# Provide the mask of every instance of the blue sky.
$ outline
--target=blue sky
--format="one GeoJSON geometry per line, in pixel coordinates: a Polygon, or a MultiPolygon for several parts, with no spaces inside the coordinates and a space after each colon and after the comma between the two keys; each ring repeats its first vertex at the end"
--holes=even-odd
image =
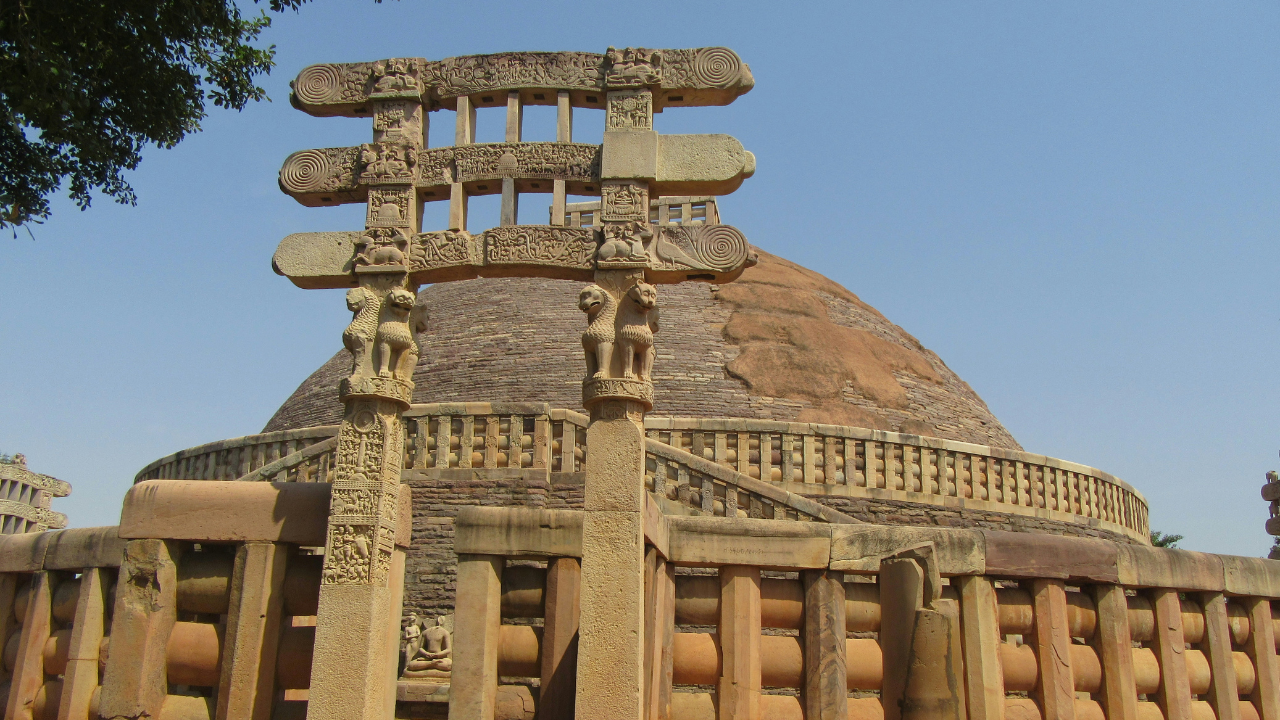
{"type": "MultiPolygon", "coordinates": [[[[1027,450],[1099,467],[1136,485],[1149,499],[1153,528],[1185,534],[1184,548],[1248,555],[1266,554],[1266,509],[1257,492],[1266,470],[1277,467],[1277,311],[1274,284],[1280,222],[1280,6],[1266,3],[762,3],[383,3],[324,0],[276,17],[264,40],[277,45],[277,70],[263,82],[273,100],[240,113],[214,110],[199,133],[171,151],[151,150],[130,178],[140,197],[138,207],[119,207],[100,197],[88,213],[59,198],[50,221],[3,243],[4,293],[0,451],[26,453],[32,468],[72,482],[75,494],[54,504],[78,525],[113,524],[135,471],[154,458],[199,443],[257,432],[298,383],[339,348],[347,316],[340,291],[301,291],[270,271],[270,253],[288,232],[360,228],[363,206],[308,210],[279,192],[275,174],[290,151],[366,142],[369,120],[311,118],[289,107],[287,83],[306,64],[414,55],[429,58],[517,49],[598,51],[620,46],[734,48],[752,68],[757,88],[729,107],[666,111],[654,123],[659,132],[729,132],[757,156],[758,173],[721,204],[722,215],[762,248],[819,270],[853,291],[935,351],[975,389],[1027,450]]],[[[526,139],[554,139],[552,109],[533,108],[526,119],[526,139]]],[[[479,140],[500,140],[502,111],[481,112],[479,140]]],[[[579,111],[574,139],[599,137],[599,113],[579,111]]],[[[497,225],[497,202],[473,202],[473,227],[497,225]]],[[[433,144],[451,143],[452,112],[433,113],[433,144]]],[[[521,203],[525,221],[543,222],[541,196],[521,203]]]]}

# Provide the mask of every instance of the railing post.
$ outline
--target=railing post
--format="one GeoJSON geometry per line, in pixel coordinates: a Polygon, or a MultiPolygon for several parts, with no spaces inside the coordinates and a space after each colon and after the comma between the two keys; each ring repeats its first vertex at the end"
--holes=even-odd
{"type": "Polygon", "coordinates": [[[454,720],[493,720],[498,684],[498,645],[501,626],[501,578],[505,560],[501,556],[479,555],[459,555],[455,606],[467,610],[456,615],[453,644],[455,649],[449,703],[449,719],[454,720]]]}
{"type": "MultiPolygon", "coordinates": [[[[1157,699],[1166,720],[1191,720],[1191,699],[1187,669],[1181,607],[1178,591],[1169,589],[1156,589],[1150,592],[1155,616],[1155,627],[1153,642],[1160,667],[1161,681],[1157,699]]],[[[1272,656],[1276,652],[1272,646],[1272,656]]]]}
{"type": "Polygon", "coordinates": [[[104,629],[106,582],[105,570],[101,568],[84,568],[81,573],[79,595],[72,628],[62,694],[59,706],[58,720],[79,720],[88,718],[91,699],[99,680],[99,652],[104,629]]]}
{"type": "Polygon", "coordinates": [[[1254,690],[1249,698],[1256,708],[1261,720],[1280,720],[1280,670],[1277,666],[1277,658],[1271,606],[1269,598],[1252,597],[1243,599],[1249,616],[1251,632],[1246,650],[1256,668],[1254,690]]]}
{"type": "Polygon", "coordinates": [[[722,668],[717,690],[719,720],[757,720],[760,716],[760,689],[761,685],[760,648],[760,572],[758,568],[746,566],[725,566],[720,568],[720,613],[718,629],[722,660],[722,668]]]}
{"type": "MultiPolygon", "coordinates": [[[[803,645],[804,669],[802,700],[806,720],[846,720],[848,713],[847,693],[845,595],[842,572],[828,570],[804,570],[802,579],[804,591],[803,645]]],[[[759,633],[759,609],[757,600],[756,627],[757,638],[759,633]]]]}
{"type": "Polygon", "coordinates": [[[539,716],[545,720],[573,720],[576,691],[576,677],[581,571],[579,559],[563,557],[549,560],[545,590],[545,613],[541,663],[539,716]]]}
{"type": "Polygon", "coordinates": [[[1075,689],[1070,653],[1071,642],[1064,586],[1062,580],[1046,579],[1034,579],[1029,584],[1033,599],[1033,614],[1034,620],[1033,639],[1039,670],[1034,696],[1040,705],[1045,720],[1075,720],[1075,689]]]}
{"type": "Polygon", "coordinates": [[[1005,691],[1003,674],[998,649],[1001,640],[995,591],[991,579],[980,576],[953,577],[953,583],[958,585],[960,596],[966,683],[969,720],[1004,720],[1005,691]]]}
{"type": "Polygon", "coordinates": [[[249,542],[238,547],[233,567],[231,590],[218,692],[216,720],[266,720],[271,716],[278,644],[283,603],[283,587],[289,546],[275,543],[249,542]]]}
{"type": "Polygon", "coordinates": [[[44,666],[44,649],[51,632],[51,579],[49,571],[41,571],[31,574],[29,597],[10,683],[7,710],[5,717],[14,720],[29,720],[32,716],[32,706],[45,679],[44,666]]]}
{"type": "Polygon", "coordinates": [[[1123,587],[1118,585],[1095,585],[1092,589],[1097,615],[1097,624],[1093,642],[1093,646],[1098,654],[1102,671],[1101,703],[1108,720],[1137,720],[1137,696],[1134,673],[1132,644],[1128,616],[1128,604],[1123,587]]]}
{"type": "Polygon", "coordinates": [[[177,560],[181,554],[181,546],[164,540],[140,539],[126,542],[116,588],[116,598],[112,616],[111,645],[105,670],[98,714],[105,720],[120,718],[159,717],[167,694],[167,643],[177,617],[177,560]]]}
{"type": "Polygon", "coordinates": [[[1214,709],[1217,720],[1240,720],[1239,700],[1236,675],[1232,654],[1232,644],[1225,596],[1218,592],[1205,592],[1200,597],[1205,619],[1205,634],[1201,646],[1209,662],[1212,681],[1206,698],[1214,709]]]}
{"type": "Polygon", "coordinates": [[[671,720],[675,592],[674,567],[651,547],[654,558],[653,574],[646,589],[646,720],[671,720]]]}

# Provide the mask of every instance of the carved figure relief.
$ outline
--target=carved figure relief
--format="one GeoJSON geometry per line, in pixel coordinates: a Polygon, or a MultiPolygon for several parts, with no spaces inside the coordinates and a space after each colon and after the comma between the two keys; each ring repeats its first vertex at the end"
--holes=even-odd
{"type": "Polygon", "coordinates": [[[438,618],[420,618],[416,613],[412,613],[403,621],[401,649],[402,677],[449,677],[452,666],[452,641],[451,632],[446,626],[449,615],[438,618]]]}
{"type": "Polygon", "coordinates": [[[621,221],[634,220],[644,222],[648,222],[649,196],[647,184],[628,182],[610,182],[601,186],[602,206],[601,219],[605,221],[621,221]]]}
{"type": "Polygon", "coordinates": [[[655,353],[653,345],[653,335],[658,329],[658,311],[656,305],[656,288],[648,283],[638,282],[629,288],[621,302],[616,320],[616,349],[621,359],[621,377],[625,379],[635,379],[645,382],[650,382],[655,353]]]}
{"type": "Polygon", "coordinates": [[[608,376],[611,365],[615,335],[615,321],[617,310],[617,302],[608,291],[597,285],[590,285],[580,292],[578,306],[588,316],[588,327],[582,336],[582,343],[585,353],[588,379],[604,378],[608,376]]]}
{"type": "Polygon", "coordinates": [[[411,380],[413,369],[417,362],[418,354],[415,338],[409,327],[409,316],[413,308],[415,297],[413,293],[397,287],[387,294],[376,331],[375,341],[378,357],[377,376],[381,378],[393,377],[403,381],[411,380]]]}
{"type": "Polygon", "coordinates": [[[428,64],[426,71],[439,96],[446,98],[492,90],[523,88],[596,88],[601,86],[601,55],[594,53],[572,52],[509,52],[487,55],[463,56],[428,64]]]}
{"type": "Polygon", "coordinates": [[[372,228],[365,231],[356,244],[356,253],[352,263],[357,266],[396,265],[403,265],[405,261],[405,253],[409,245],[409,239],[401,228],[372,228]]]}
{"type": "Polygon", "coordinates": [[[422,85],[413,73],[420,61],[404,58],[395,58],[374,63],[372,67],[373,86],[369,95],[375,97],[381,95],[420,95],[422,91],[422,85]]]}
{"type": "Polygon", "coordinates": [[[418,102],[402,101],[382,101],[377,104],[373,125],[375,142],[384,143],[406,143],[417,146],[422,144],[422,107],[418,102]]]}
{"type": "Polygon", "coordinates": [[[375,143],[360,146],[360,159],[362,170],[360,176],[361,182],[412,182],[414,177],[414,167],[417,161],[417,155],[410,147],[389,143],[375,143]]]}
{"type": "Polygon", "coordinates": [[[605,53],[606,72],[605,79],[607,87],[625,87],[657,84],[661,82],[661,67],[663,56],[661,51],[638,48],[626,48],[619,50],[610,46],[605,53]]]}
{"type": "Polygon", "coordinates": [[[364,584],[370,582],[371,559],[373,548],[372,536],[374,528],[368,525],[345,524],[330,526],[330,535],[323,572],[323,581],[327,584],[364,584]]]}
{"type": "Polygon", "coordinates": [[[473,236],[465,231],[446,230],[419,234],[410,251],[410,266],[412,271],[471,264],[479,264],[480,259],[473,254],[473,236]]]}
{"type": "Polygon", "coordinates": [[[608,97],[606,121],[606,129],[611,131],[624,130],[652,130],[652,95],[648,90],[631,92],[610,92],[608,97]]]}
{"type": "Polygon", "coordinates": [[[456,166],[456,182],[462,182],[509,177],[558,179],[590,181],[599,177],[600,145],[560,143],[486,143],[452,148],[456,166]]]}
{"type": "Polygon", "coordinates": [[[486,262],[490,264],[544,264],[565,267],[590,268],[596,251],[595,232],[589,228],[573,228],[549,226],[507,226],[490,229],[484,233],[485,255],[486,262]]]}
{"type": "Polygon", "coordinates": [[[353,320],[343,332],[343,344],[352,355],[352,368],[349,378],[351,383],[356,383],[360,378],[367,377],[372,363],[372,348],[378,328],[381,300],[374,292],[364,287],[356,287],[348,291],[346,298],[348,307],[354,314],[353,320]]]}
{"type": "Polygon", "coordinates": [[[604,240],[597,252],[598,263],[602,267],[643,267],[649,264],[644,242],[653,236],[653,232],[646,223],[632,221],[608,224],[603,227],[604,240]]]}
{"type": "Polygon", "coordinates": [[[410,189],[386,189],[374,188],[369,191],[367,217],[366,222],[367,226],[376,227],[392,227],[407,226],[411,224],[410,211],[410,189]]]}

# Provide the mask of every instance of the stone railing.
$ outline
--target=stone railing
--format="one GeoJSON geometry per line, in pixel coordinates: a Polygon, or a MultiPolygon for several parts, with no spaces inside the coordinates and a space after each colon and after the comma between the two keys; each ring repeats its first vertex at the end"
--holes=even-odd
{"type": "MultiPolygon", "coordinates": [[[[724,515],[725,488],[746,479],[759,481],[792,497],[830,495],[902,501],[1035,517],[1100,528],[1143,542],[1149,541],[1146,499],[1128,484],[1100,470],[1044,456],[934,438],[840,426],[731,419],[649,418],[644,423],[649,439],[737,473],[718,479],[706,472],[689,476],[688,491],[696,490],[700,510],[707,501],[699,489],[704,475],[717,487],[710,500],[710,514],[724,515]]],[[[585,468],[587,415],[539,403],[436,403],[413,405],[406,413],[405,468],[533,468],[555,473],[579,473],[585,468]]],[[[287,481],[324,481],[333,458],[335,425],[232,439],[182,451],[146,466],[137,479],[233,479],[287,481]]],[[[681,481],[674,463],[655,492],[687,506],[692,495],[679,496],[681,481]]],[[[650,447],[650,490],[658,459],[650,447]]],[[[755,517],[748,499],[738,512],[755,517]]]]}
{"type": "MultiPolygon", "coordinates": [[[[1103,540],[989,531],[664,516],[651,504],[645,519],[643,682],[644,717],[698,720],[732,717],[882,719],[890,702],[913,717],[1028,720],[1263,719],[1280,713],[1279,622],[1272,607],[1280,597],[1280,562],[1155,548],[1103,540]]],[[[576,656],[583,512],[470,507],[457,515],[458,584],[452,710],[468,710],[488,697],[489,718],[512,720],[573,708],[573,670],[592,660],[576,656]]]]}
{"type": "Polygon", "coordinates": [[[673,514],[686,514],[686,507],[699,514],[724,517],[746,517],[768,519],[853,523],[857,520],[809,499],[778,489],[776,485],[753,479],[735,471],[650,438],[646,440],[646,486],[656,497],[666,512],[673,514]]]}
{"type": "Polygon", "coordinates": [[[721,420],[647,417],[645,424],[648,437],[755,478],[768,480],[790,493],[808,495],[840,495],[963,507],[994,512],[1019,514],[1099,527],[1144,542],[1149,542],[1146,498],[1126,483],[1097,469],[1038,455],[934,438],[840,426],[731,419],[721,420]]]}
{"type": "MultiPolygon", "coordinates": [[[[315,427],[245,436],[206,444],[183,450],[150,463],[135,476],[135,483],[154,479],[235,480],[318,442],[336,436],[338,425],[315,427]]],[[[326,478],[331,457],[317,457],[315,464],[295,468],[290,478],[314,481],[326,478]]]]}

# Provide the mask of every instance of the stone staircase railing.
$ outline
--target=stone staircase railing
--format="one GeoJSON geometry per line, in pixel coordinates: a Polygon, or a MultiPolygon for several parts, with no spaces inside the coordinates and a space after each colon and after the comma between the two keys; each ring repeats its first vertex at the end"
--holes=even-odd
{"type": "MultiPolygon", "coordinates": [[[[935,438],[841,426],[734,419],[649,418],[644,423],[649,439],[735,473],[733,482],[706,472],[690,474],[687,497],[682,500],[676,462],[662,483],[672,500],[690,508],[688,497],[703,498],[700,479],[705,475],[717,489],[709,495],[713,514],[722,514],[726,489],[749,479],[788,497],[831,495],[928,504],[1033,517],[1099,528],[1147,543],[1149,530],[1146,499],[1127,483],[1097,469],[1045,456],[935,438]]],[[[587,415],[539,403],[435,403],[414,405],[406,414],[405,468],[530,468],[555,473],[577,473],[585,469],[587,415]]],[[[187,479],[325,481],[331,462],[335,425],[232,439],[182,451],[146,466],[136,479],[187,479]]],[[[750,500],[738,499],[740,511],[752,515],[750,500]]]]}

